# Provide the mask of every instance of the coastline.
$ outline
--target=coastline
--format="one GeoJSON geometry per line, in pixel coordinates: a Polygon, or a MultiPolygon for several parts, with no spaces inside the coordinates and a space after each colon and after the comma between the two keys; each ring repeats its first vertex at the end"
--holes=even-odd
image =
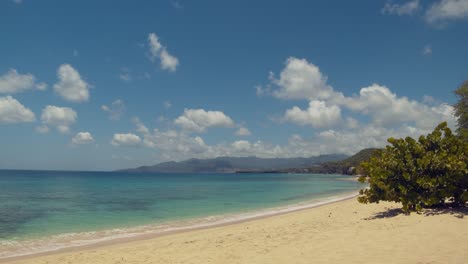
{"type": "Polygon", "coordinates": [[[466,246],[468,242],[468,216],[468,211],[427,211],[421,214],[401,215],[401,205],[385,202],[378,204],[360,204],[352,198],[290,212],[286,212],[217,226],[204,227],[149,237],[140,237],[103,245],[94,245],[63,251],[8,260],[8,263],[23,264],[53,264],[70,263],[74,264],[143,263],[266,263],[273,264],[292,263],[464,263],[468,257],[466,246]]]}
{"type": "MultiPolygon", "coordinates": [[[[96,232],[89,232],[77,233],[82,235],[98,233],[102,234],[94,239],[88,239],[84,241],[80,241],[65,245],[55,246],[29,253],[22,253],[3,257],[0,253],[0,263],[8,263],[16,261],[57,254],[97,248],[125,243],[151,239],[165,236],[193,231],[220,227],[237,224],[281,215],[301,211],[339,202],[352,199],[358,196],[358,192],[352,192],[320,198],[293,204],[277,207],[261,209],[246,212],[223,215],[218,215],[179,221],[175,221],[163,224],[136,226],[123,229],[114,229],[121,232],[112,234],[112,230],[107,230],[96,232]]],[[[76,234],[64,234],[55,236],[59,237],[76,234]]],[[[35,243],[38,242],[31,240],[35,243]]]]}

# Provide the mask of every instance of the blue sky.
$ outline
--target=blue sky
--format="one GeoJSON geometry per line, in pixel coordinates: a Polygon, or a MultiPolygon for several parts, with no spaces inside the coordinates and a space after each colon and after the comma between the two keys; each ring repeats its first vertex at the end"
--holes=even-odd
{"type": "Polygon", "coordinates": [[[388,137],[417,136],[431,131],[439,121],[447,121],[454,128],[455,122],[450,105],[456,101],[452,91],[468,77],[466,61],[468,57],[468,0],[404,1],[183,1],[64,1],[0,0],[0,146],[0,168],[37,169],[109,170],[195,157],[237,156],[288,157],[338,153],[352,154],[363,148],[384,146],[388,137]]]}

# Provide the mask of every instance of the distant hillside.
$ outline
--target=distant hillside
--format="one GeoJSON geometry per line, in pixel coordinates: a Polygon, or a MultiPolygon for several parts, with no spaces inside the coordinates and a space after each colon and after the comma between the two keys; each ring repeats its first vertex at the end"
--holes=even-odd
{"type": "Polygon", "coordinates": [[[171,173],[200,173],[221,172],[230,173],[240,171],[257,171],[284,170],[290,168],[306,168],[327,162],[339,161],[348,157],[342,154],[332,154],[330,155],[323,155],[307,158],[269,158],[247,157],[220,157],[212,159],[191,159],[179,162],[172,161],[160,163],[152,166],[144,166],[132,169],[120,170],[127,172],[148,172],[171,173]]]}
{"type": "Polygon", "coordinates": [[[370,159],[370,157],[379,149],[373,148],[367,148],[369,149],[364,149],[360,151],[354,155],[348,158],[344,159],[340,161],[335,161],[325,162],[321,164],[307,168],[292,168],[285,170],[280,171],[282,172],[288,172],[319,173],[326,173],[330,174],[334,173],[339,174],[355,174],[355,171],[351,169],[358,167],[361,163],[370,159]]]}

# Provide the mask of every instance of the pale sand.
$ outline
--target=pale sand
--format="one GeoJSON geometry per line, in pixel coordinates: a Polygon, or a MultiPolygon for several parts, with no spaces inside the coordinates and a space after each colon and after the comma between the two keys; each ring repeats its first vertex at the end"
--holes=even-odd
{"type": "Polygon", "coordinates": [[[77,263],[83,264],[126,263],[282,263],[437,263],[468,263],[468,218],[467,211],[455,213],[447,212],[435,215],[413,214],[409,216],[401,214],[393,215],[388,209],[401,207],[395,204],[385,203],[377,205],[363,205],[352,199],[305,210],[234,224],[161,236],[149,239],[84,249],[20,260],[12,263],[56,264],[77,263]],[[385,211],[391,215],[381,216],[385,211]]]}

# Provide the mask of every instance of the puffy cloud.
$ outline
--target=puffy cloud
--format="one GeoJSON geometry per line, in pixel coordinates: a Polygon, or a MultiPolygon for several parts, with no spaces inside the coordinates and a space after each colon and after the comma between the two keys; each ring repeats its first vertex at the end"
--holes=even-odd
{"type": "Polygon", "coordinates": [[[310,138],[303,138],[298,135],[292,135],[286,144],[273,144],[259,140],[255,141],[240,140],[209,145],[200,136],[192,136],[184,131],[170,130],[162,131],[158,129],[150,130],[138,119],[134,120],[136,127],[136,131],[142,135],[141,143],[138,137],[132,145],[144,147],[155,150],[155,154],[160,161],[167,160],[182,160],[195,157],[200,158],[212,158],[222,156],[255,156],[268,158],[275,157],[307,157],[325,154],[341,153],[350,155],[355,153],[364,148],[373,147],[384,147],[387,143],[387,138],[392,137],[402,137],[411,136],[416,138],[423,134],[427,134],[434,128],[424,129],[409,125],[403,124],[391,128],[370,124],[359,124],[358,121],[352,118],[348,118],[345,123],[352,124],[336,129],[330,129],[322,131],[316,131],[312,133],[310,138]]]}
{"type": "Polygon", "coordinates": [[[126,109],[124,102],[120,99],[117,99],[108,106],[109,105],[102,105],[101,108],[104,112],[107,112],[110,120],[114,120],[115,121],[120,120],[121,117],[124,113],[126,109]]]}
{"type": "Polygon", "coordinates": [[[72,108],[66,107],[60,107],[49,105],[43,109],[41,117],[42,127],[37,127],[38,132],[47,132],[49,127],[54,127],[61,133],[70,133],[70,126],[76,122],[77,118],[77,114],[72,108]]]}
{"type": "Polygon", "coordinates": [[[59,68],[57,72],[57,76],[59,80],[53,87],[55,92],[62,96],[65,100],[73,102],[83,102],[89,100],[89,91],[90,85],[83,80],[77,70],[74,69],[71,65],[67,64],[62,64],[59,68]]]}
{"type": "Polygon", "coordinates": [[[16,69],[11,69],[5,74],[0,77],[0,93],[16,93],[35,89],[40,90],[44,90],[47,88],[47,84],[43,83],[36,83],[36,79],[35,76],[29,73],[23,74],[18,73],[16,69]]]}
{"type": "MultiPolygon", "coordinates": [[[[304,59],[300,59],[291,57],[286,60],[285,66],[280,75],[279,79],[276,79],[271,72],[269,78],[272,83],[278,87],[278,89],[273,91],[274,96],[281,99],[326,99],[334,95],[332,87],[327,84],[327,77],[323,75],[318,67],[304,59]]],[[[265,92],[261,89],[257,89],[257,94],[262,94],[265,92]]]]}
{"type": "Polygon", "coordinates": [[[461,19],[468,17],[468,0],[442,0],[435,3],[426,11],[425,18],[428,23],[441,23],[443,24],[449,21],[461,19]]]}
{"type": "Polygon", "coordinates": [[[231,118],[220,111],[206,111],[203,109],[185,109],[183,115],[180,116],[173,122],[177,125],[188,131],[201,132],[205,132],[208,128],[213,127],[230,127],[234,126],[234,122],[231,118]]]}
{"type": "Polygon", "coordinates": [[[140,146],[141,144],[141,138],[138,136],[132,133],[127,133],[125,134],[115,134],[113,135],[113,139],[111,140],[111,144],[114,146],[135,147],[140,146]]]}
{"type": "Polygon", "coordinates": [[[175,71],[179,63],[178,59],[175,57],[168,53],[166,49],[163,49],[161,52],[160,56],[161,60],[161,65],[162,69],[171,71],[175,71]]]}
{"type": "Polygon", "coordinates": [[[405,15],[411,15],[415,13],[419,8],[420,7],[419,2],[419,0],[413,0],[407,2],[403,4],[394,4],[390,2],[387,2],[381,11],[384,14],[396,15],[400,16],[405,15]]]}
{"type": "Polygon", "coordinates": [[[0,123],[14,123],[27,122],[31,122],[35,121],[35,114],[31,110],[27,108],[14,98],[10,96],[0,97],[0,123]]]}
{"type": "Polygon", "coordinates": [[[80,145],[89,144],[94,142],[94,138],[92,137],[91,133],[87,132],[78,132],[72,139],[72,143],[76,145],[80,145]]]}
{"type": "Polygon", "coordinates": [[[345,106],[352,110],[362,114],[371,116],[374,124],[384,126],[393,126],[397,124],[406,123],[414,124],[419,128],[427,129],[436,126],[438,122],[447,121],[452,125],[456,122],[452,112],[452,107],[446,104],[441,104],[434,106],[429,106],[419,101],[411,100],[406,97],[399,97],[390,91],[387,87],[374,84],[360,90],[359,96],[349,97],[344,98],[341,103],[345,106]]]}
{"type": "Polygon", "coordinates": [[[150,33],[148,36],[149,46],[150,50],[150,59],[154,62],[158,57],[160,60],[160,64],[162,69],[170,71],[175,71],[177,67],[179,64],[179,60],[168,52],[166,47],[163,46],[160,42],[158,36],[154,33],[150,33]]]}
{"type": "Polygon", "coordinates": [[[239,140],[234,142],[230,145],[237,151],[248,151],[251,147],[251,143],[249,141],[243,140],[239,140]]]}
{"type": "MultiPolygon", "coordinates": [[[[340,120],[340,107],[344,107],[355,113],[371,117],[372,123],[376,125],[390,127],[401,124],[406,124],[421,129],[433,128],[438,122],[447,121],[452,127],[455,122],[451,106],[442,103],[429,105],[425,103],[398,96],[387,87],[376,84],[360,89],[359,95],[346,96],[326,84],[326,79],[315,65],[309,63],[304,59],[289,58],[278,80],[270,76],[270,85],[278,87],[273,92],[273,96],[281,98],[310,100],[309,108],[305,110],[295,107],[287,110],[283,119],[301,125],[310,125],[316,128],[323,128],[331,126],[340,120]]],[[[356,125],[346,121],[347,125],[356,125]]]]}
{"type": "Polygon", "coordinates": [[[250,130],[244,127],[240,127],[236,132],[235,134],[238,136],[247,136],[251,135],[251,132],[249,131],[250,130]]]}
{"type": "Polygon", "coordinates": [[[318,128],[330,127],[338,123],[341,119],[341,110],[338,106],[334,105],[328,106],[325,101],[311,100],[308,109],[303,110],[296,106],[292,108],[287,110],[284,116],[284,120],[292,122],[303,126],[305,125],[309,125],[313,127],[318,128]]]}

